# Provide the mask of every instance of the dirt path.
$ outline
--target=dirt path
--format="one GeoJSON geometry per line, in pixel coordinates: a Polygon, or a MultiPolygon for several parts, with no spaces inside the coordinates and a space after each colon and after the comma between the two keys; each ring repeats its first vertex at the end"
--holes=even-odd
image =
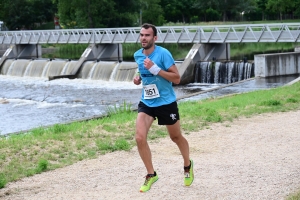
{"type": "Polygon", "coordinates": [[[0,199],[23,200],[58,199],[62,200],[87,199],[91,200],[108,199],[168,199],[172,200],[177,199],[258,199],[284,199],[288,194],[300,190],[300,111],[286,113],[266,114],[253,117],[240,119],[231,123],[215,124],[211,128],[190,134],[186,136],[190,144],[192,157],[195,163],[195,181],[191,187],[183,187],[183,179],[182,158],[175,144],[168,138],[151,143],[153,159],[159,178],[148,193],[139,193],[139,188],[144,179],[145,171],[136,148],[128,152],[116,152],[101,156],[97,159],[82,161],[70,166],[30,177],[8,184],[6,188],[0,190],[0,199]]]}

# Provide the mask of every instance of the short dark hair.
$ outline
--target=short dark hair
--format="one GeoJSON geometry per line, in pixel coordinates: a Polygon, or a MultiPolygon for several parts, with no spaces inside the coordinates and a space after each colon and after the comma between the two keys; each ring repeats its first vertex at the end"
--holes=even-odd
{"type": "Polygon", "coordinates": [[[155,26],[151,24],[147,23],[144,23],[142,26],[142,28],[149,29],[147,28],[152,28],[154,35],[155,36],[157,36],[157,30],[155,26]]]}

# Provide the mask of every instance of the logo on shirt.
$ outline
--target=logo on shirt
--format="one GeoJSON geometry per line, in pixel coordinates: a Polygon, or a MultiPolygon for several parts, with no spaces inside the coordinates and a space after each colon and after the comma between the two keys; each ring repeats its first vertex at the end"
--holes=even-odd
{"type": "Polygon", "coordinates": [[[173,119],[171,120],[176,120],[176,114],[170,114],[170,117],[173,119]]]}

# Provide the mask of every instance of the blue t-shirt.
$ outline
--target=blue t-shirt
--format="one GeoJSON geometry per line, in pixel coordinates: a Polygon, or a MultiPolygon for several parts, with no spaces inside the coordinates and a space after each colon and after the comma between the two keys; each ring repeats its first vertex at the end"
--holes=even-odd
{"type": "MultiPolygon", "coordinates": [[[[156,98],[150,99],[144,99],[144,90],[142,93],[141,101],[145,104],[150,107],[155,107],[169,104],[176,101],[176,96],[171,82],[158,75],[151,74],[149,70],[144,67],[144,61],[147,57],[143,52],[143,48],[134,53],[134,58],[138,66],[138,70],[140,74],[142,81],[143,86],[151,84],[155,84],[159,92],[160,96],[156,98]]],[[[148,57],[150,60],[163,70],[167,71],[171,66],[175,64],[175,62],[170,52],[166,49],[162,47],[155,45],[155,49],[148,57]]]]}

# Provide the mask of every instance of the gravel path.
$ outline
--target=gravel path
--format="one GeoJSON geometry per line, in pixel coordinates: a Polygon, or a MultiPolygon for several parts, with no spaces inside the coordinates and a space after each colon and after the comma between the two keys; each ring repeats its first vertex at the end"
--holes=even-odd
{"type": "Polygon", "coordinates": [[[213,125],[208,129],[186,135],[190,145],[192,157],[195,163],[195,180],[191,187],[183,187],[183,179],[182,158],[175,144],[168,138],[151,143],[153,159],[159,178],[148,193],[139,193],[139,188],[144,180],[145,170],[136,148],[128,152],[116,152],[104,155],[92,160],[86,160],[67,167],[33,176],[7,185],[7,187],[0,190],[0,199],[14,200],[29,199],[27,200],[56,199],[64,200],[101,199],[168,199],[172,200],[177,199],[248,199],[285,199],[287,195],[300,190],[300,110],[291,112],[259,115],[251,118],[244,118],[231,122],[213,125]]]}

